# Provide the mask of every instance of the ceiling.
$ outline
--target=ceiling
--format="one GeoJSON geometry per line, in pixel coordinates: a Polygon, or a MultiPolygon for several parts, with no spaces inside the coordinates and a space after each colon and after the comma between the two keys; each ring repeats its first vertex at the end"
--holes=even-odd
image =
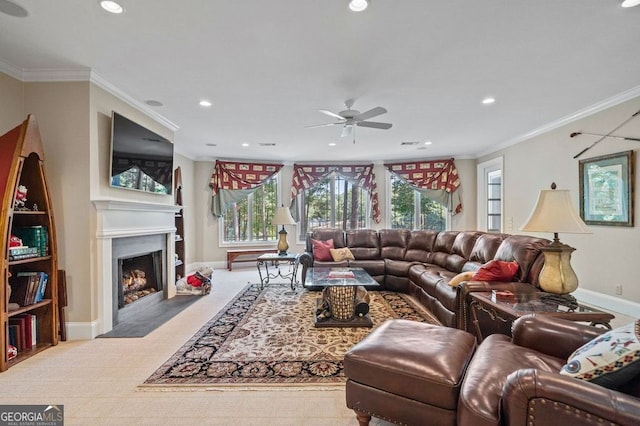
{"type": "Polygon", "coordinates": [[[192,159],[209,160],[214,158],[295,161],[372,161],[446,157],[471,158],[515,142],[563,118],[640,87],[640,7],[620,8],[621,0],[460,0],[454,1],[372,0],[369,8],[360,14],[349,11],[346,0],[120,0],[126,13],[112,16],[101,9],[96,0],[11,0],[29,11],[29,17],[19,18],[0,13],[0,60],[26,75],[62,70],[90,70],[94,75],[179,127],[175,134],[176,151],[192,159]],[[394,123],[389,131],[358,127],[354,138],[340,138],[340,127],[305,128],[335,121],[318,109],[340,112],[346,99],[355,99],[354,108],[363,111],[382,105],[388,112],[371,120],[394,123]],[[150,108],[144,101],[159,100],[164,106],[150,108]],[[202,98],[213,102],[209,109],[197,105],[202,98]],[[487,96],[496,97],[493,105],[480,103],[487,96]],[[404,147],[401,142],[422,142],[404,147]]]}

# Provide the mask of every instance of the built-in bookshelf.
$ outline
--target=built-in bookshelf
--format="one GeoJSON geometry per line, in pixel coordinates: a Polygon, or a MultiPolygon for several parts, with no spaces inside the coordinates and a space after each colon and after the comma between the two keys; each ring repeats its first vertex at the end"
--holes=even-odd
{"type": "Polygon", "coordinates": [[[44,169],[44,156],[40,134],[35,117],[29,114],[24,122],[0,137],[0,191],[1,203],[0,229],[2,233],[0,241],[0,319],[0,371],[4,371],[17,363],[58,343],[57,255],[54,220],[44,169]]]}
{"type": "Polygon", "coordinates": [[[174,182],[175,204],[181,208],[175,215],[175,225],[176,229],[175,238],[175,252],[176,256],[175,263],[175,277],[176,281],[181,278],[185,277],[185,251],[184,228],[184,210],[182,198],[182,179],[181,168],[177,167],[174,172],[174,182]]]}

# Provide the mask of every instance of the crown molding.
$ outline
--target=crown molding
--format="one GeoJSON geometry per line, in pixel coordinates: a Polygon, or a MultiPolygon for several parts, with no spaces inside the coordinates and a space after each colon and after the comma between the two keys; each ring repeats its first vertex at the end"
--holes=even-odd
{"type": "Polygon", "coordinates": [[[135,99],[124,92],[93,71],[91,73],[89,81],[99,87],[128,104],[141,111],[156,121],[174,132],[177,131],[180,127],[163,116],[144,103],[135,99]]]}
{"type": "Polygon", "coordinates": [[[508,140],[488,150],[480,152],[476,157],[477,158],[484,156],[535,137],[546,133],[592,115],[603,111],[640,96],[640,86],[635,87],[611,97],[573,113],[530,131],[524,134],[508,140]]]}
{"type": "Polygon", "coordinates": [[[0,58],[0,72],[3,72],[14,78],[23,82],[58,82],[87,81],[101,88],[114,96],[147,115],[151,118],[175,133],[180,127],[163,116],[146,104],[135,99],[99,75],[89,68],[45,69],[21,69],[0,58]]]}
{"type": "Polygon", "coordinates": [[[0,72],[2,72],[18,80],[23,81],[23,70],[7,62],[1,58],[0,59],[0,72]]]}
{"type": "Polygon", "coordinates": [[[59,68],[61,69],[28,69],[22,71],[22,81],[27,82],[66,82],[85,81],[89,81],[91,70],[87,68],[71,68],[65,69],[59,68]]]}

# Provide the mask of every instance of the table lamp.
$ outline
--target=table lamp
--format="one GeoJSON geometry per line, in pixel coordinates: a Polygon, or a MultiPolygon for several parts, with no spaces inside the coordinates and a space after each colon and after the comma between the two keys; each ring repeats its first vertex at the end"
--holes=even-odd
{"type": "Polygon", "coordinates": [[[289,245],[287,239],[287,232],[284,225],[292,225],[296,223],[292,216],[290,212],[289,208],[283,206],[277,208],[275,215],[272,221],[273,225],[282,225],[282,228],[279,232],[279,240],[277,246],[278,251],[280,256],[286,256],[289,245]]]}
{"type": "Polygon", "coordinates": [[[578,286],[578,279],[570,264],[571,253],[576,249],[559,241],[558,233],[564,233],[587,234],[591,232],[576,211],[572,203],[569,190],[556,190],[556,184],[552,183],[551,190],[541,190],[535,208],[521,230],[531,232],[552,232],[554,236],[553,242],[541,249],[545,258],[544,266],[539,276],[540,287],[546,292],[564,295],[575,291],[578,286]]]}

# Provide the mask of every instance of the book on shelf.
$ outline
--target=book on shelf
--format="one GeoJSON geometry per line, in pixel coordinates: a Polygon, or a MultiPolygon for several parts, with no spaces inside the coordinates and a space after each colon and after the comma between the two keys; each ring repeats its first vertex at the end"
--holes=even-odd
{"type": "Polygon", "coordinates": [[[330,271],[328,277],[328,278],[333,279],[339,279],[337,278],[348,279],[355,278],[355,274],[351,271],[330,271]]]}
{"type": "Polygon", "coordinates": [[[33,272],[21,271],[16,274],[16,276],[10,279],[10,283],[12,291],[11,295],[10,302],[19,304],[21,306],[25,306],[40,302],[44,299],[46,288],[48,281],[48,275],[44,272],[33,272]]]}
{"type": "Polygon", "coordinates": [[[23,245],[24,246],[17,246],[9,248],[9,261],[16,260],[20,260],[34,257],[38,257],[38,247],[31,247],[23,245]]]}
{"type": "Polygon", "coordinates": [[[48,256],[48,230],[46,226],[38,225],[37,226],[17,227],[13,227],[13,233],[21,239],[24,245],[37,248],[39,256],[48,256]]]}
{"type": "Polygon", "coordinates": [[[32,315],[28,314],[29,315],[20,315],[13,317],[9,318],[9,324],[12,326],[17,326],[17,334],[19,338],[19,345],[15,346],[20,350],[27,349],[31,349],[33,345],[32,334],[32,328],[31,319],[32,315]]]}

